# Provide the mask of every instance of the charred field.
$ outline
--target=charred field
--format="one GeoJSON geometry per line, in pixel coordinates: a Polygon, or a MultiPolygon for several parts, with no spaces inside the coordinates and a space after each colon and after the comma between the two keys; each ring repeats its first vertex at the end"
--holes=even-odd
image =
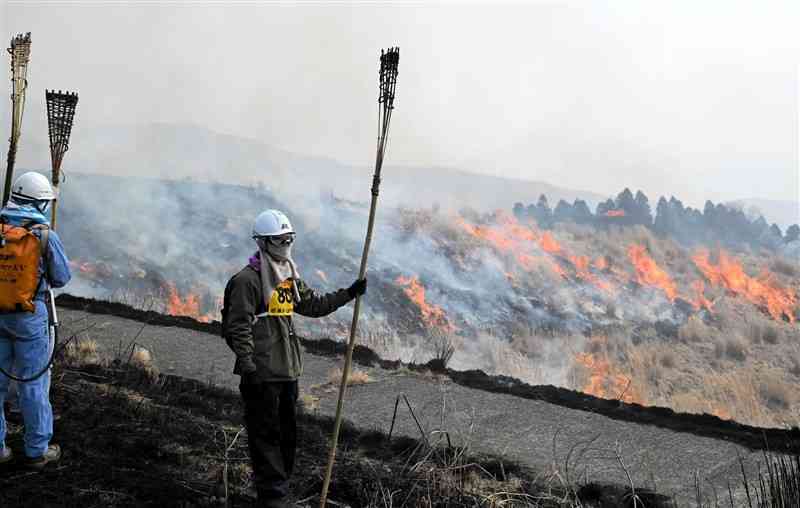
{"type": "MultiPolygon", "coordinates": [[[[674,200],[660,200],[656,214],[651,214],[646,196],[625,191],[590,213],[584,202],[560,203],[552,212],[545,202],[486,213],[469,210],[390,208],[381,213],[370,265],[370,292],[363,310],[360,342],[383,359],[422,364],[450,350],[448,367],[455,371],[479,370],[536,386],[551,385],[614,401],[669,408],[679,413],[707,414],[759,427],[792,428],[800,419],[794,388],[800,380],[800,328],[797,323],[800,274],[796,238],[720,205],[710,205],[701,213],[674,200]]],[[[356,274],[367,207],[328,196],[279,198],[268,188],[74,174],[64,196],[62,235],[77,277],[67,291],[79,296],[124,303],[140,309],[210,322],[218,319],[224,282],[244,265],[250,253],[249,224],[255,210],[271,207],[289,210],[299,235],[294,254],[306,281],[321,292],[348,285],[356,274]],[[92,189],[91,197],[81,194],[80,189],[92,189]]],[[[348,308],[322,320],[299,320],[304,334],[312,339],[344,340],[350,318],[348,308]]]]}
{"type": "MultiPolygon", "coordinates": [[[[247,435],[242,430],[241,401],[236,393],[215,384],[159,373],[159,360],[133,341],[110,357],[101,356],[84,317],[68,327],[78,331],[56,363],[53,379],[52,398],[57,418],[55,439],[66,451],[62,464],[39,475],[11,467],[0,474],[0,501],[11,506],[250,506],[251,473],[247,456],[247,435]]],[[[450,444],[449,435],[430,433],[424,441],[399,435],[391,438],[384,432],[364,425],[346,425],[332,488],[334,501],[350,506],[465,506],[609,507],[631,506],[631,488],[618,483],[597,482],[603,473],[591,474],[592,480],[566,481],[570,473],[521,465],[505,456],[476,453],[470,444],[450,444]]],[[[359,345],[355,360],[361,365],[414,371],[425,378],[428,371],[481,391],[535,399],[637,423],[644,430],[648,424],[701,435],[753,449],[797,455],[798,433],[750,427],[707,415],[676,414],[671,411],[608,400],[553,386],[529,386],[507,377],[487,375],[481,371],[461,372],[444,369],[435,360],[427,365],[405,365],[381,359],[373,351],[359,345]]],[[[314,397],[300,399],[302,445],[293,487],[297,506],[315,506],[325,462],[332,420],[314,410],[314,397]]],[[[102,323],[104,314],[128,319],[133,332],[138,322],[161,331],[186,328],[218,335],[219,324],[134,309],[129,306],[62,295],[59,307],[90,312],[95,323],[102,323]]],[[[687,506],[637,483],[633,485],[640,507],[687,506]]],[[[315,355],[341,356],[343,344],[333,341],[303,340],[306,351],[315,355]]],[[[21,427],[18,422],[10,428],[9,445],[18,453],[22,443],[21,427]]],[[[724,499],[713,504],[710,492],[701,492],[705,501],[697,506],[729,506],[724,499]]],[[[741,502],[742,488],[734,474],[732,486],[741,502]]]]}
{"type": "MultiPolygon", "coordinates": [[[[128,357],[98,358],[91,344],[84,342],[67,349],[53,373],[52,400],[57,415],[56,436],[64,451],[63,463],[31,474],[14,463],[4,467],[0,476],[0,500],[4,506],[26,507],[57,506],[105,507],[110,506],[254,506],[247,446],[238,394],[181,377],[158,374],[149,357],[132,351],[128,357]]],[[[478,456],[465,448],[449,446],[444,441],[427,443],[404,437],[393,437],[345,425],[341,437],[336,471],[331,488],[335,506],[521,506],[554,507],[589,506],[600,508],[627,506],[631,489],[611,484],[570,485],[556,479],[544,479],[524,467],[490,456],[478,456]]],[[[317,506],[333,419],[316,415],[300,404],[298,424],[304,445],[299,447],[296,468],[303,472],[292,479],[294,506],[317,506]]],[[[637,498],[654,507],[674,506],[668,497],[640,488],[637,498]]],[[[22,426],[11,423],[7,444],[18,452],[22,445],[22,426]]]]}

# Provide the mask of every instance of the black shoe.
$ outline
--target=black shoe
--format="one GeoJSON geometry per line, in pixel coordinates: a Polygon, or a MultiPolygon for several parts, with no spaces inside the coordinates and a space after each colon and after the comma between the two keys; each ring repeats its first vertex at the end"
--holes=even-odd
{"type": "Polygon", "coordinates": [[[264,508],[290,508],[290,505],[286,502],[285,498],[269,498],[260,500],[258,505],[264,508]]]}
{"type": "Polygon", "coordinates": [[[24,464],[26,468],[40,471],[45,468],[46,465],[50,463],[56,463],[61,459],[62,453],[59,445],[55,444],[50,444],[42,456],[33,458],[25,457],[24,464]]]}
{"type": "Polygon", "coordinates": [[[10,447],[4,445],[0,450],[0,466],[4,465],[9,464],[13,461],[14,457],[13,453],[10,447]]]}

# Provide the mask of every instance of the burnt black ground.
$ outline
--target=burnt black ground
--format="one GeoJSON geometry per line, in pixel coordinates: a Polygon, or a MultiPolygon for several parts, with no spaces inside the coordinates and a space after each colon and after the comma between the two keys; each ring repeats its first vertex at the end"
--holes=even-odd
{"type": "MultiPolygon", "coordinates": [[[[554,387],[530,387],[510,379],[490,378],[480,373],[446,372],[442,375],[426,375],[382,361],[362,349],[357,356],[361,362],[375,365],[368,370],[373,382],[353,387],[347,393],[346,416],[358,429],[389,431],[397,397],[405,393],[425,431],[446,431],[454,442],[467,443],[475,452],[495,454],[530,467],[544,475],[558,473],[570,481],[628,483],[628,473],[636,485],[673,495],[683,506],[695,498],[695,480],[720,494],[741,483],[740,456],[751,471],[760,459],[765,436],[773,450],[787,447],[794,440],[791,432],[747,427],[708,416],[681,415],[665,409],[647,408],[602,400],[554,387]]],[[[234,358],[218,334],[218,325],[197,323],[192,320],[139,312],[122,306],[60,296],[64,337],[92,322],[94,326],[88,333],[106,353],[118,353],[133,341],[151,350],[161,372],[193,378],[214,385],[235,389],[238,380],[231,372],[234,358]]],[[[318,414],[325,417],[334,414],[337,391],[326,385],[329,371],[341,363],[338,358],[316,354],[339,349],[334,343],[307,341],[305,346],[316,353],[306,355],[306,371],[301,383],[301,391],[319,398],[318,414]]],[[[407,408],[401,404],[394,433],[417,437],[421,435],[407,408]]]]}
{"type": "MultiPolygon", "coordinates": [[[[254,506],[247,448],[247,433],[242,431],[241,407],[236,393],[192,380],[167,375],[151,376],[145,370],[118,359],[109,363],[56,364],[51,396],[58,419],[54,433],[64,452],[61,463],[48,465],[41,473],[28,472],[17,461],[0,467],[0,507],[51,507],[243,507],[254,506]]],[[[507,462],[503,468],[495,458],[464,455],[460,477],[447,471],[441,462],[456,451],[440,449],[427,460],[428,450],[412,439],[398,437],[388,441],[387,436],[344,425],[329,499],[339,506],[386,506],[379,499],[388,492],[394,492],[394,505],[417,506],[477,506],[486,495],[497,492],[480,483],[467,484],[468,488],[434,488],[434,496],[429,491],[428,471],[437,471],[442,477],[468,479],[471,475],[491,483],[495,477],[515,478],[514,492],[521,494],[541,492],[526,472],[507,462]],[[407,465],[422,460],[426,467],[410,472],[407,465]]],[[[317,505],[333,419],[318,417],[300,409],[297,428],[304,442],[297,456],[298,472],[291,481],[291,505],[304,508],[317,505]]],[[[577,494],[597,508],[616,508],[629,492],[611,485],[588,485],[577,494]]],[[[22,446],[22,429],[18,423],[11,423],[7,444],[18,452],[22,446]]],[[[542,508],[554,508],[561,505],[553,501],[542,504],[542,508]]]]}

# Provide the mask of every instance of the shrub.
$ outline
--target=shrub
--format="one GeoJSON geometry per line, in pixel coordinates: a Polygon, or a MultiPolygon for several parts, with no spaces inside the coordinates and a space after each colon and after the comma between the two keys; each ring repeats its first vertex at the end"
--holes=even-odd
{"type": "Polygon", "coordinates": [[[722,358],[725,353],[725,345],[721,340],[717,340],[715,341],[714,342],[714,354],[715,358],[720,359],[722,358]]]}
{"type": "Polygon", "coordinates": [[[76,367],[99,363],[98,347],[97,342],[91,339],[77,339],[67,344],[64,350],[64,359],[67,364],[76,367]]]}
{"type": "Polygon", "coordinates": [[[766,343],[774,345],[778,343],[781,336],[781,332],[778,326],[771,322],[766,322],[763,333],[763,339],[766,343]]]}
{"type": "Polygon", "coordinates": [[[744,361],[746,358],[747,349],[746,345],[743,340],[733,337],[727,340],[725,344],[725,355],[734,360],[740,361],[744,361]]]}
{"type": "Polygon", "coordinates": [[[773,410],[784,410],[788,409],[792,406],[794,399],[794,391],[790,385],[781,379],[779,375],[775,373],[771,373],[763,376],[759,389],[759,393],[764,403],[773,410]]]}
{"type": "Polygon", "coordinates": [[[791,357],[790,363],[791,361],[791,365],[789,369],[789,372],[793,375],[797,377],[800,377],[800,358],[798,358],[797,354],[796,354],[791,357]]]}
{"type": "Polygon", "coordinates": [[[433,361],[443,369],[446,368],[451,359],[456,349],[454,335],[443,333],[436,333],[433,338],[434,354],[433,361]]]}
{"type": "Polygon", "coordinates": [[[143,371],[151,382],[155,383],[159,377],[159,369],[155,366],[152,355],[149,350],[137,345],[132,345],[133,349],[131,353],[129,363],[143,371]]]}
{"type": "Polygon", "coordinates": [[[780,340],[781,334],[781,330],[774,322],[761,319],[756,322],[749,325],[749,333],[748,333],[750,340],[753,344],[765,343],[773,345],[777,344],[780,340]]]}
{"type": "Polygon", "coordinates": [[[681,341],[686,342],[700,342],[715,337],[715,330],[704,323],[701,317],[697,315],[693,315],[682,325],[678,328],[678,336],[681,341]]]}
{"type": "Polygon", "coordinates": [[[789,261],[780,257],[776,257],[773,261],[771,267],[772,271],[791,277],[796,277],[800,275],[800,271],[795,263],[789,261]]]}

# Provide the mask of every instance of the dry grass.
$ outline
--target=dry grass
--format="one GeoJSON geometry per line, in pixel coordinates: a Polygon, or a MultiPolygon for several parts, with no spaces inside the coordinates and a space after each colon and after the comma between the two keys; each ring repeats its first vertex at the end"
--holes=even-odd
{"type": "Polygon", "coordinates": [[[298,404],[304,411],[309,412],[313,412],[319,409],[320,398],[316,396],[309,393],[301,393],[298,399],[298,404]]]}
{"type": "Polygon", "coordinates": [[[747,345],[744,340],[738,337],[730,337],[725,342],[724,350],[727,357],[738,362],[742,362],[746,359],[748,351],[747,345]]]}
{"type": "Polygon", "coordinates": [[[100,361],[97,342],[91,339],[85,338],[83,339],[77,339],[69,342],[64,350],[64,361],[69,365],[75,367],[98,364],[100,361]]]}
{"type": "Polygon", "coordinates": [[[675,410],[694,413],[706,413],[748,424],[762,426],[774,425],[777,418],[764,403],[759,375],[751,369],[742,368],[720,373],[709,373],[703,377],[701,386],[694,390],[673,395],[670,399],[670,404],[675,410]]]}
{"type": "Polygon", "coordinates": [[[675,367],[675,355],[670,349],[661,354],[660,361],[661,365],[667,369],[671,369],[675,367]]]}
{"type": "Polygon", "coordinates": [[[159,371],[155,364],[152,354],[149,350],[138,345],[132,345],[132,349],[129,361],[132,365],[141,369],[152,382],[158,381],[159,371]]]}
{"type": "Polygon", "coordinates": [[[434,350],[434,359],[443,368],[447,367],[456,349],[457,339],[453,334],[443,333],[435,333],[432,339],[434,350]]]}
{"type": "Polygon", "coordinates": [[[760,375],[759,393],[764,404],[771,409],[778,411],[783,411],[787,410],[793,406],[797,399],[796,388],[785,381],[779,372],[773,371],[760,375]]]}
{"type": "Polygon", "coordinates": [[[788,372],[796,377],[800,377],[800,357],[796,354],[792,355],[790,362],[791,364],[788,372]]]}
{"type": "Polygon", "coordinates": [[[753,344],[759,344],[764,343],[772,345],[776,345],[781,341],[782,331],[780,327],[775,323],[766,319],[762,318],[749,325],[749,331],[748,336],[753,344]]]}
{"type": "Polygon", "coordinates": [[[693,315],[682,325],[679,327],[678,334],[679,339],[685,342],[701,342],[708,341],[716,336],[717,332],[714,328],[707,325],[699,315],[693,315]]]}

